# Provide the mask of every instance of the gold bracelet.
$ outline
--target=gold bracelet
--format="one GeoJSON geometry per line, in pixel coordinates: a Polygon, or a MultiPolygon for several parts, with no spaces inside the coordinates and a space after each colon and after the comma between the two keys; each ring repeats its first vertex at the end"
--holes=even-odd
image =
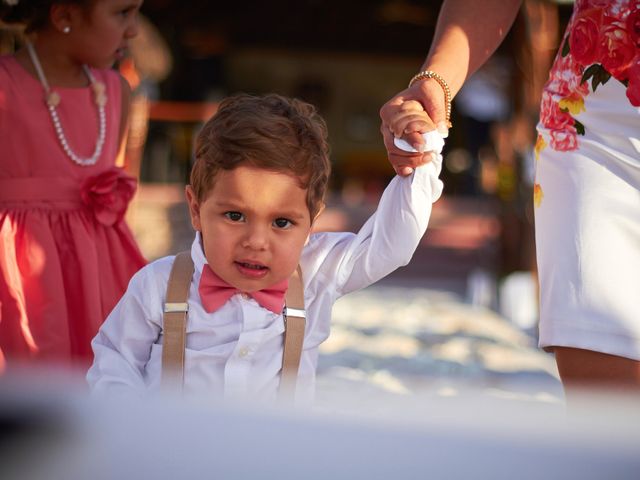
{"type": "Polygon", "coordinates": [[[439,84],[443,91],[445,96],[445,117],[447,124],[448,129],[452,127],[450,120],[451,114],[451,92],[449,87],[444,78],[437,73],[429,70],[425,70],[427,71],[422,71],[413,76],[409,83],[408,87],[410,87],[417,81],[424,79],[433,79],[439,84]]]}

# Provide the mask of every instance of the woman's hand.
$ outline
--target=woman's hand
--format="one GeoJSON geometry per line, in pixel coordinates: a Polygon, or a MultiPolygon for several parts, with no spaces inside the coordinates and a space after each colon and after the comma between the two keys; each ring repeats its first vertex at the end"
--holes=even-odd
{"type": "Polygon", "coordinates": [[[445,100],[443,90],[434,79],[424,79],[416,82],[410,87],[404,90],[385,103],[379,112],[382,120],[381,131],[389,160],[397,174],[404,176],[410,175],[416,167],[426,164],[434,158],[431,152],[423,153],[424,141],[421,134],[436,129],[446,136],[448,131],[445,116],[445,100]],[[395,147],[394,142],[395,137],[404,139],[419,152],[407,152],[395,147]]]}

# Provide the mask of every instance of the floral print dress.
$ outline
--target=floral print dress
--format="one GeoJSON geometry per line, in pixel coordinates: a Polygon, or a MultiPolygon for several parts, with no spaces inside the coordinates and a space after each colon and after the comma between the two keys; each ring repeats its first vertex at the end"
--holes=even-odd
{"type": "Polygon", "coordinates": [[[640,309],[637,301],[640,283],[640,0],[578,0],[543,93],[536,146],[536,175],[534,190],[536,237],[540,283],[540,343],[541,347],[564,346],[587,349],[640,360],[640,309]]]}

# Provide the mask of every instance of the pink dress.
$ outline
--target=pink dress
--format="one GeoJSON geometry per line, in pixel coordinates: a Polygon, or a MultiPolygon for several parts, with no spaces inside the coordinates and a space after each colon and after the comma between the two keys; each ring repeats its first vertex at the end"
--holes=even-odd
{"type": "MultiPolygon", "coordinates": [[[[121,102],[120,76],[109,70],[93,70],[94,77],[105,84],[108,98],[105,110],[107,122],[106,139],[100,158],[94,166],[79,166],[68,157],[61,147],[44,101],[44,90],[38,79],[32,76],[11,56],[1,56],[0,64],[0,372],[14,364],[33,363],[70,365],[81,368],[90,364],[92,357],[90,343],[103,321],[124,292],[131,276],[146,263],[123,219],[127,205],[135,190],[136,181],[114,166],[118,148],[121,102]]],[[[91,88],[55,88],[62,98],[57,110],[69,145],[79,156],[88,157],[94,150],[98,133],[98,114],[91,88]]]]}

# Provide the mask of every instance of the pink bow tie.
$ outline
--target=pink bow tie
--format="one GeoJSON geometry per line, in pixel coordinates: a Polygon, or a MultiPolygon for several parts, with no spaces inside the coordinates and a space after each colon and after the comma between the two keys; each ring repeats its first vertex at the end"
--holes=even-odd
{"type": "MultiPolygon", "coordinates": [[[[208,265],[204,265],[198,289],[200,294],[201,301],[206,311],[210,313],[218,309],[223,305],[234,295],[242,292],[236,288],[230,285],[213,272],[208,265]]],[[[283,281],[262,290],[251,292],[246,292],[261,306],[278,314],[282,312],[284,307],[284,299],[288,284],[288,278],[283,281]]]]}

